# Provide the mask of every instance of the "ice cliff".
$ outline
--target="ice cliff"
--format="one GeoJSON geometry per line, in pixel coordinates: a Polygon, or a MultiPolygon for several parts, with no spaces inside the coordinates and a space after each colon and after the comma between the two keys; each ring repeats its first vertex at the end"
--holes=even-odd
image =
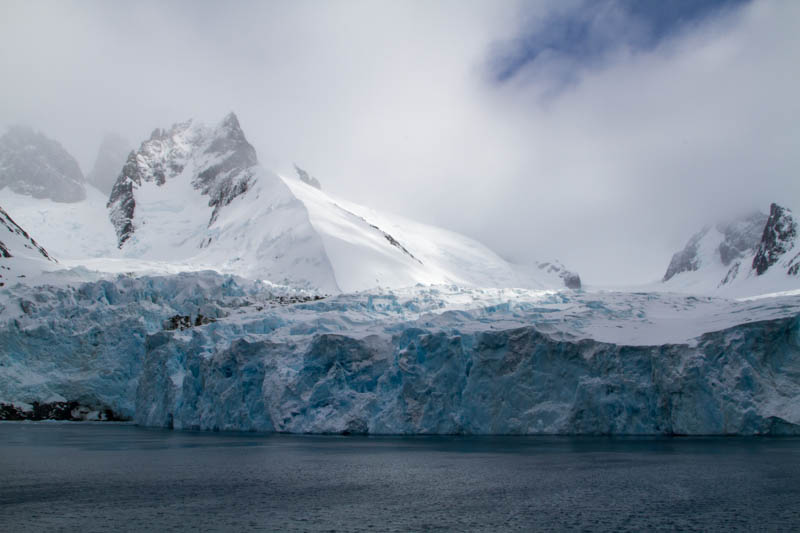
{"type": "Polygon", "coordinates": [[[160,427],[297,432],[519,434],[800,434],[800,296],[737,301],[666,294],[554,292],[513,289],[469,289],[445,286],[369,292],[312,300],[281,288],[208,273],[136,279],[123,277],[72,287],[6,288],[0,311],[0,403],[26,406],[36,402],[68,401],[130,417],[144,425],[160,427]]]}

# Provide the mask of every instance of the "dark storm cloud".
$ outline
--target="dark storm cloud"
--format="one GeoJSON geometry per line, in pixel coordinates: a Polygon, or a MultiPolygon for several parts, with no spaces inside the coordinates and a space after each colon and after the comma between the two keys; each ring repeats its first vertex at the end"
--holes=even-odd
{"type": "Polygon", "coordinates": [[[234,109],[264,165],[289,174],[294,162],[314,172],[326,190],[379,209],[385,209],[472,235],[509,257],[521,260],[558,257],[590,282],[631,281],[660,278],[671,254],[700,226],[728,212],[799,199],[800,79],[797,2],[757,2],[715,7],[658,29],[663,17],[636,13],[632,6],[675,2],[601,2],[623,14],[592,19],[591,40],[622,35],[632,19],[638,21],[634,36],[652,34],[649,40],[613,39],[602,45],[602,61],[584,61],[581,46],[567,30],[552,29],[547,42],[562,44],[557,54],[524,54],[498,71],[496,55],[511,43],[531,38],[531,21],[578,18],[583,2],[231,2],[5,2],[0,5],[0,68],[3,72],[0,124],[28,123],[62,142],[88,171],[104,132],[115,131],[136,142],[155,129],[191,117],[213,122],[234,109]]]}

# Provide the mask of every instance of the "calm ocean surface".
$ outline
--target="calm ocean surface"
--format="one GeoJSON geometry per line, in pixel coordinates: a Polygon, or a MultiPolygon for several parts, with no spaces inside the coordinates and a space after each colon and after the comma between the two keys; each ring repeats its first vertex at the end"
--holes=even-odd
{"type": "Polygon", "coordinates": [[[0,530],[12,532],[41,531],[247,531],[422,531],[641,530],[800,531],[800,439],[681,438],[677,439],[532,437],[422,437],[404,438],[299,436],[179,432],[145,429],[123,424],[19,423],[0,423],[0,530]]]}

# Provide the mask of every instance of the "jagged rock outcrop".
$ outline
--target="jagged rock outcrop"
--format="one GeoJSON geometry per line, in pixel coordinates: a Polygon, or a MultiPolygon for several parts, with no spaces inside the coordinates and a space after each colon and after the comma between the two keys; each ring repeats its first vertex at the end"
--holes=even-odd
{"type": "Polygon", "coordinates": [[[697,271],[708,262],[718,262],[727,268],[733,263],[728,278],[733,279],[739,270],[738,261],[747,257],[751,257],[758,245],[768,216],[759,212],[755,212],[733,221],[705,227],[693,236],[682,250],[674,254],[663,277],[663,281],[668,281],[679,273],[697,271]]]}
{"type": "MultiPolygon", "coordinates": [[[[794,219],[790,210],[773,203],[770,207],[770,214],[762,233],[761,240],[752,262],[752,267],[758,275],[764,274],[770,267],[774,265],[786,254],[794,249],[798,233],[797,223],[794,219]]],[[[797,275],[800,252],[790,260],[787,273],[797,275]]]]}
{"type": "Polygon", "coordinates": [[[87,182],[93,185],[99,190],[107,195],[111,193],[113,187],[131,151],[131,145],[127,140],[116,134],[108,133],[103,138],[93,167],[86,177],[87,182]]]}
{"type": "Polygon", "coordinates": [[[797,223],[789,209],[772,202],[768,215],[761,213],[754,213],[729,223],[706,227],[691,238],[683,250],[674,254],[662,281],[671,281],[674,288],[687,287],[694,291],[723,289],[745,294],[755,294],[763,292],[777,292],[799,288],[797,277],[800,272],[800,249],[797,245],[798,235],[797,223]]]}
{"type": "Polygon", "coordinates": [[[208,198],[208,206],[214,207],[208,224],[212,223],[217,217],[220,209],[248,190],[254,175],[253,169],[258,163],[255,150],[246,139],[235,114],[229,113],[218,126],[212,128],[189,121],[173,125],[169,130],[156,129],[148,140],[142,143],[139,149],[131,153],[113,187],[109,201],[110,217],[117,233],[120,248],[135,233],[136,189],[148,182],[162,187],[166,182],[186,172],[190,173],[192,187],[208,198]]]}
{"type": "Polygon", "coordinates": [[[547,273],[557,275],[562,280],[565,287],[571,289],[580,289],[582,285],[580,277],[577,272],[570,271],[557,261],[549,261],[547,262],[537,262],[536,266],[541,270],[547,273]]]}
{"type": "Polygon", "coordinates": [[[40,198],[45,198],[60,202],[76,202],[86,198],[85,180],[77,161],[57,142],[30,128],[22,126],[12,126],[0,139],[0,189],[7,187],[15,193],[40,198]]]}
{"type": "Polygon", "coordinates": [[[662,281],[668,281],[677,274],[684,272],[697,271],[700,265],[700,259],[698,255],[699,242],[709,231],[711,227],[707,227],[691,237],[689,241],[683,249],[673,255],[662,281]]]}
{"type": "Polygon", "coordinates": [[[306,171],[295,164],[294,167],[297,173],[299,178],[302,182],[321,190],[321,186],[320,182],[316,178],[312,176],[306,171]]]}

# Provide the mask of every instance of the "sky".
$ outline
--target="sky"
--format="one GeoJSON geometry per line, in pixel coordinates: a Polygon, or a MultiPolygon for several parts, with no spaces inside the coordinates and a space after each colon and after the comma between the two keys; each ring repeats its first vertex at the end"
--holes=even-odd
{"type": "Polygon", "coordinates": [[[104,132],[118,132],[137,146],[155,128],[192,118],[213,123],[234,110],[263,165],[289,175],[295,162],[320,180],[324,189],[347,199],[457,231],[480,240],[511,261],[559,259],[591,284],[625,284],[660,279],[672,255],[703,225],[777,202],[800,207],[800,31],[800,1],[706,0],[378,1],[167,2],[3,1],[0,5],[0,126],[27,123],[62,143],[89,172],[104,132]]]}

